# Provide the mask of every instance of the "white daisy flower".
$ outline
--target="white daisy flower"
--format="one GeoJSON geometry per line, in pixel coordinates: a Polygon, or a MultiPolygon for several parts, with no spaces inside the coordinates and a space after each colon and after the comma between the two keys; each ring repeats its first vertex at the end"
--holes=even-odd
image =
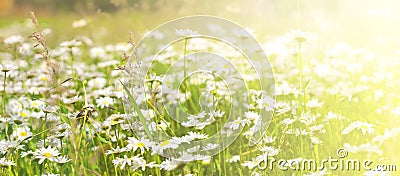
{"type": "Polygon", "coordinates": [[[159,121],[155,126],[157,130],[160,130],[165,131],[170,124],[169,122],[161,121],[159,121]]]}
{"type": "Polygon", "coordinates": [[[115,147],[117,148],[112,148],[111,150],[107,150],[105,154],[108,155],[115,154],[119,154],[127,151],[127,148],[123,147],[122,149],[120,146],[115,147]]]}
{"type": "Polygon", "coordinates": [[[188,135],[192,140],[199,139],[207,139],[208,137],[208,135],[206,134],[202,134],[198,132],[194,132],[190,131],[189,133],[188,131],[188,135]]]}
{"type": "Polygon", "coordinates": [[[125,147],[129,150],[135,152],[139,147],[140,149],[142,154],[143,154],[145,150],[149,150],[149,147],[153,146],[154,144],[153,142],[147,139],[142,138],[141,140],[137,140],[136,138],[132,137],[128,137],[128,141],[127,139],[128,145],[125,147]]]}
{"type": "Polygon", "coordinates": [[[67,157],[69,156],[58,156],[55,160],[55,162],[62,164],[67,163],[68,162],[72,160],[67,157]]]}
{"type": "Polygon", "coordinates": [[[18,49],[18,53],[24,56],[28,56],[33,54],[32,46],[31,45],[27,43],[23,43],[18,49]]]}
{"type": "Polygon", "coordinates": [[[212,118],[222,118],[225,113],[225,112],[220,110],[214,111],[216,110],[210,110],[212,111],[207,114],[212,118]]]}
{"type": "Polygon", "coordinates": [[[202,151],[207,151],[212,150],[218,147],[219,145],[220,144],[216,144],[208,143],[209,144],[205,144],[207,145],[203,147],[202,151]]]}
{"type": "Polygon", "coordinates": [[[348,134],[354,130],[354,129],[358,129],[362,131],[363,135],[367,134],[365,133],[372,134],[375,132],[374,125],[375,127],[375,125],[360,121],[356,121],[354,122],[353,122],[347,127],[343,130],[342,134],[348,134]]]}
{"type": "Polygon", "coordinates": [[[274,148],[276,147],[270,146],[261,146],[257,148],[259,149],[258,150],[262,152],[264,152],[264,154],[267,154],[269,156],[274,156],[278,154],[279,153],[279,149],[274,148]]]}
{"type": "Polygon", "coordinates": [[[81,28],[87,25],[87,21],[85,19],[81,19],[79,20],[73,21],[72,26],[74,28],[81,28]]]}
{"type": "Polygon", "coordinates": [[[65,103],[63,104],[73,104],[81,100],[82,98],[82,97],[78,95],[70,98],[64,98],[61,100],[65,103]]]}
{"type": "Polygon", "coordinates": [[[100,89],[104,88],[107,82],[108,81],[104,78],[102,77],[98,77],[93,79],[92,79],[88,81],[88,87],[91,89],[100,89]]]}
{"type": "Polygon", "coordinates": [[[98,98],[96,101],[98,107],[100,108],[104,108],[112,106],[114,103],[113,99],[109,97],[100,97],[102,98],[98,98]]]}
{"type": "Polygon", "coordinates": [[[393,115],[394,114],[396,116],[400,116],[400,107],[397,107],[395,108],[391,111],[393,115]]]}
{"type": "Polygon", "coordinates": [[[384,141],[385,141],[395,137],[399,135],[400,135],[400,128],[396,128],[390,129],[390,130],[386,128],[385,131],[386,132],[382,135],[379,135],[373,138],[372,141],[373,142],[378,142],[380,146],[384,141]]]}
{"type": "Polygon", "coordinates": [[[237,130],[240,126],[244,126],[248,121],[247,120],[237,119],[232,122],[230,122],[226,125],[229,125],[229,128],[233,130],[237,130]]]}
{"type": "Polygon", "coordinates": [[[353,146],[347,143],[346,143],[343,145],[346,150],[350,152],[357,153],[364,152],[371,153],[375,153],[381,155],[383,152],[377,145],[369,143],[362,144],[358,146],[353,146]]]}
{"type": "Polygon", "coordinates": [[[226,160],[226,161],[230,163],[239,162],[241,157],[239,156],[241,155],[235,155],[230,158],[226,160]]]}
{"type": "Polygon", "coordinates": [[[305,42],[310,40],[315,39],[315,34],[299,30],[295,30],[291,31],[286,34],[288,38],[289,38],[295,41],[300,43],[305,42]]]}
{"type": "Polygon", "coordinates": [[[0,158],[0,167],[5,167],[12,166],[16,165],[15,162],[8,160],[5,158],[0,158]]]}
{"type": "Polygon", "coordinates": [[[176,160],[170,159],[168,159],[164,161],[160,164],[160,169],[168,171],[174,170],[176,168],[182,163],[176,160]]]}
{"type": "Polygon", "coordinates": [[[61,43],[60,44],[61,47],[71,48],[73,47],[77,47],[82,45],[82,42],[75,39],[74,39],[70,41],[65,41],[61,43]]]}
{"type": "Polygon", "coordinates": [[[40,108],[40,107],[45,105],[45,102],[41,100],[34,100],[30,102],[30,107],[33,108],[40,108]]]}
{"type": "Polygon", "coordinates": [[[3,40],[5,41],[2,41],[6,44],[11,45],[23,42],[23,37],[18,35],[14,35],[10,36],[3,40]]]}
{"type": "Polygon", "coordinates": [[[35,159],[39,159],[39,164],[43,163],[46,159],[53,162],[56,161],[58,155],[60,155],[60,154],[56,148],[51,148],[53,147],[49,146],[46,148],[43,147],[37,151],[34,152],[34,155],[35,159]]]}
{"type": "Polygon", "coordinates": [[[150,120],[154,118],[155,116],[156,118],[156,112],[152,109],[145,109],[147,110],[141,109],[141,112],[144,117],[148,120],[150,120]]]}
{"type": "Polygon", "coordinates": [[[322,104],[323,106],[324,102],[319,102],[318,99],[313,99],[307,102],[307,107],[311,108],[315,108],[322,107],[322,104]]]}
{"type": "Polygon", "coordinates": [[[104,122],[104,125],[107,126],[112,126],[123,123],[126,120],[123,114],[113,114],[107,118],[104,122]]]}
{"type": "Polygon", "coordinates": [[[334,119],[341,120],[344,118],[342,116],[338,114],[331,111],[330,110],[326,116],[325,115],[326,120],[329,120],[327,121],[334,119]]]}
{"type": "Polygon", "coordinates": [[[153,147],[153,154],[154,152],[158,153],[162,153],[165,149],[175,149],[179,147],[179,145],[181,142],[175,139],[169,139],[171,140],[167,140],[163,141],[159,144],[153,147]]]}
{"type": "Polygon", "coordinates": [[[17,69],[18,67],[14,65],[10,64],[0,64],[1,71],[3,72],[7,72],[17,69]]]}
{"type": "Polygon", "coordinates": [[[194,35],[199,35],[199,32],[191,30],[192,29],[176,29],[176,35],[180,36],[181,37],[186,37],[194,35]]]}
{"type": "Polygon", "coordinates": [[[106,55],[105,50],[103,48],[99,47],[94,47],[90,49],[90,57],[93,58],[104,58],[106,55]]]}
{"type": "Polygon", "coordinates": [[[272,110],[276,107],[276,103],[275,99],[269,96],[265,96],[265,97],[258,99],[255,100],[256,104],[256,108],[259,109],[265,109],[267,111],[274,111],[272,110]]]}
{"type": "Polygon", "coordinates": [[[125,168],[126,165],[130,166],[131,169],[135,170],[141,166],[143,171],[146,165],[146,161],[142,158],[144,157],[139,157],[139,155],[132,157],[128,158],[125,154],[124,157],[125,158],[117,158],[113,160],[112,161],[112,162],[117,168],[119,165],[121,170],[125,168]]]}
{"type": "Polygon", "coordinates": [[[247,168],[252,169],[258,166],[261,161],[257,156],[256,158],[252,158],[252,160],[250,161],[244,161],[241,165],[245,167],[249,167],[247,168]]]}
{"type": "Polygon", "coordinates": [[[272,137],[273,136],[265,136],[264,138],[264,142],[268,144],[268,143],[272,143],[276,140],[276,136],[272,137]]]}
{"type": "Polygon", "coordinates": [[[31,130],[27,127],[23,128],[25,127],[18,127],[17,129],[13,131],[12,137],[15,138],[13,137],[18,138],[16,139],[20,141],[24,140],[24,139],[29,137],[32,136],[32,132],[29,131],[31,130]]]}
{"type": "Polygon", "coordinates": [[[45,113],[55,113],[58,109],[60,107],[57,106],[43,105],[39,107],[41,108],[40,109],[45,113]]]}
{"type": "Polygon", "coordinates": [[[253,122],[257,122],[260,117],[260,116],[257,112],[251,111],[247,111],[249,112],[245,112],[245,118],[250,121],[253,122]]]}

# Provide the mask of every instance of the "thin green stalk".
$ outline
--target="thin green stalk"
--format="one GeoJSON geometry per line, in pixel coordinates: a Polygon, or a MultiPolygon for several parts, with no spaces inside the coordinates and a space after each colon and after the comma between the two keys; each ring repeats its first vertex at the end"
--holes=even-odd
{"type": "Polygon", "coordinates": [[[74,56],[72,50],[72,48],[69,48],[69,52],[71,59],[71,61],[70,64],[72,68],[74,61],[74,56]]]}
{"type": "Polygon", "coordinates": [[[15,60],[16,60],[18,56],[17,49],[17,45],[14,45],[13,54],[15,60]]]}
{"type": "Polygon", "coordinates": [[[2,100],[3,108],[3,113],[5,117],[6,115],[6,82],[7,72],[4,72],[3,87],[3,96],[2,100]]]}
{"type": "MultiPolygon", "coordinates": [[[[47,117],[48,113],[45,113],[45,117],[44,121],[41,126],[42,131],[44,131],[46,128],[47,117]],[[43,128],[44,125],[44,130],[43,128]]],[[[46,133],[43,133],[43,141],[44,139],[43,147],[46,147],[46,133]]]]}
{"type": "Polygon", "coordinates": [[[63,138],[61,138],[60,141],[61,149],[61,153],[63,153],[63,138]]]}
{"type": "MultiPolygon", "coordinates": [[[[3,99],[2,97],[3,111],[4,117],[5,119],[7,115],[6,110],[6,83],[7,73],[8,72],[4,71],[3,88],[3,99]]],[[[6,124],[5,131],[7,139],[9,140],[10,138],[8,134],[8,122],[6,119],[6,124]]]]}
{"type": "Polygon", "coordinates": [[[116,142],[116,143],[118,147],[119,139],[117,127],[115,127],[114,132],[115,132],[116,142]]]}
{"type": "Polygon", "coordinates": [[[76,70],[73,66],[74,60],[75,60],[72,50],[72,48],[69,48],[69,53],[71,58],[71,62],[70,65],[72,70],[72,74],[75,79],[77,78],[77,74],[76,70]]]}
{"type": "Polygon", "coordinates": [[[307,102],[306,93],[306,85],[304,83],[303,66],[303,61],[301,51],[301,42],[298,42],[298,53],[297,53],[299,65],[299,75],[300,79],[299,84],[299,89],[303,90],[302,91],[303,97],[303,101],[299,104],[302,104],[302,108],[304,112],[306,109],[306,100],[307,102]]]}
{"type": "Polygon", "coordinates": [[[130,93],[128,88],[123,84],[121,80],[119,80],[128,96],[128,97],[139,117],[139,119],[141,122],[144,128],[145,132],[151,141],[152,139],[153,141],[153,137],[150,132],[150,131],[147,126],[146,121],[140,109],[131,93],[130,93]]]}
{"type": "MultiPolygon", "coordinates": [[[[220,176],[222,176],[222,169],[220,168],[222,157],[221,156],[221,152],[219,152],[218,155],[217,169],[219,172],[218,171],[219,175],[220,176]]],[[[216,124],[217,128],[217,133],[219,130],[219,124],[218,123],[216,124]]],[[[221,137],[220,135],[219,142],[221,142],[221,137]]]]}
{"type": "Polygon", "coordinates": [[[64,164],[61,164],[61,174],[59,175],[63,176],[64,174],[64,164]]]}
{"type": "Polygon", "coordinates": [[[186,50],[188,38],[185,38],[184,51],[184,57],[183,55],[184,63],[184,77],[186,77],[186,53],[187,51],[186,50]]]}
{"type": "MultiPolygon", "coordinates": [[[[85,110],[83,120],[83,125],[81,127],[81,133],[79,139],[78,144],[75,149],[75,161],[74,163],[76,168],[77,166],[78,157],[81,152],[81,146],[82,138],[85,136],[86,139],[85,125],[86,125],[87,116],[89,112],[87,108],[85,108],[85,110]]],[[[85,106],[83,107],[87,107],[88,105],[87,97],[86,92],[85,83],[82,82],[84,93],[85,102],[85,106]]],[[[79,162],[80,166],[83,163],[79,162]]],[[[75,133],[77,132],[76,130],[75,133]]],[[[79,130],[78,128],[77,130],[79,130]]]]}

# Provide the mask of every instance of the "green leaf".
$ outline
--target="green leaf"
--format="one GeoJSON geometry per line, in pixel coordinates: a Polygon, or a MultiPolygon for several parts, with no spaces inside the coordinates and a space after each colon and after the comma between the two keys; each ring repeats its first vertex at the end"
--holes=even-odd
{"type": "Polygon", "coordinates": [[[123,87],[124,89],[127,94],[130,101],[134,108],[134,109],[137,113],[139,117],[139,119],[141,122],[144,128],[145,132],[149,138],[150,139],[152,140],[153,138],[151,137],[153,137],[150,132],[147,126],[146,121],[137,104],[134,98],[131,93],[130,93],[128,88],[123,84],[121,80],[118,81],[123,85],[123,87]]]}
{"type": "Polygon", "coordinates": [[[97,135],[98,139],[102,142],[105,143],[109,143],[110,145],[111,142],[106,140],[106,139],[102,137],[99,135],[97,135]]]}

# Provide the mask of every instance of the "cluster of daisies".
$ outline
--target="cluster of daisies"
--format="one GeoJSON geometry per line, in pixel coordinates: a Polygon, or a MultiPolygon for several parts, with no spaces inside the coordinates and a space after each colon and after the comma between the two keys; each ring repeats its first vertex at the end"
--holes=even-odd
{"type": "MultiPolygon", "coordinates": [[[[400,132],[398,95],[394,89],[399,83],[385,81],[399,76],[395,69],[400,65],[379,62],[378,56],[342,43],[321,50],[315,45],[319,42],[315,34],[302,31],[293,31],[263,44],[265,52],[270,60],[275,80],[274,94],[252,87],[252,82],[260,78],[252,71],[253,65],[246,62],[237,51],[213,41],[199,38],[187,39],[183,45],[169,46],[159,54],[154,67],[141,77],[140,62],[124,65],[124,53],[132,53],[134,47],[133,43],[98,45],[89,37],[80,35],[51,48],[42,46],[22,35],[2,36],[1,53],[1,72],[0,162],[1,172],[13,175],[104,175],[199,175],[230,175],[234,174],[251,175],[279,174],[310,175],[340,174],[340,171],[326,169],[314,171],[289,171],[260,169],[260,165],[267,157],[299,162],[305,158],[323,159],[335,154],[337,148],[345,148],[356,159],[370,158],[374,161],[391,163],[400,161],[389,151],[395,151],[393,147],[400,132]],[[271,116],[270,126],[260,140],[250,146],[249,141],[259,128],[257,124],[263,119],[262,112],[268,112],[271,116]],[[230,146],[216,155],[204,155],[224,146],[219,140],[202,144],[219,132],[226,138],[238,135],[230,146]],[[204,61],[188,53],[201,51],[216,52],[230,61],[211,58],[204,61]],[[201,73],[193,75],[184,81],[186,70],[193,70],[192,66],[215,71],[207,74],[201,73]],[[184,62],[178,62],[184,52],[187,56],[184,62]],[[41,52],[48,50],[50,58],[46,58],[41,52]],[[299,55],[303,56],[304,63],[298,64],[299,55]],[[127,93],[125,84],[129,85],[133,92],[127,93]],[[131,93],[135,103],[127,101],[131,93]],[[304,81],[299,83],[299,71],[304,81]],[[139,74],[138,80],[129,74],[139,74]],[[153,134],[154,140],[147,133],[153,134]],[[132,108],[136,104],[138,109],[132,108]]],[[[366,175],[390,175],[391,172],[372,170],[360,172],[366,175]]],[[[180,37],[198,33],[194,31],[179,28],[176,32],[180,37]]],[[[89,24],[85,19],[73,22],[73,28],[83,28],[89,24]]],[[[52,37],[51,29],[46,28],[39,32],[46,37],[52,37]]],[[[167,34],[152,32],[153,38],[161,40],[167,34]]],[[[133,54],[128,61],[135,62],[133,54]]],[[[395,61],[395,57],[386,59],[395,61]]],[[[267,78],[272,75],[260,75],[267,78]]]]}

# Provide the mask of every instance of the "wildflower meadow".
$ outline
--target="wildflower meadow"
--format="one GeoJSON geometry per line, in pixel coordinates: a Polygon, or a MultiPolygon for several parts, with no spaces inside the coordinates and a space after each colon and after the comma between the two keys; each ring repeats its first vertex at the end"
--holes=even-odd
{"type": "MultiPolygon", "coordinates": [[[[190,176],[216,175],[220,176],[297,175],[311,176],[328,175],[400,175],[400,154],[399,150],[400,122],[400,70],[399,40],[385,43],[388,39],[399,38],[399,34],[383,31],[380,40],[368,41],[368,28],[358,29],[352,34],[363,33],[364,38],[360,40],[346,36],[356,41],[343,42],[335,39],[335,33],[326,34],[321,26],[329,28],[328,22],[316,21],[320,28],[307,27],[306,10],[308,2],[298,1],[274,5],[277,15],[283,4],[295,13],[294,18],[297,24],[285,23],[282,16],[273,22],[256,21],[265,24],[255,28],[241,26],[240,22],[213,14],[193,14],[183,10],[184,14],[165,20],[162,16],[169,13],[154,10],[162,1],[114,1],[141,11],[105,12],[95,12],[102,15],[76,15],[64,18],[48,16],[40,11],[21,11],[24,20],[0,20],[0,175],[94,175],[98,176],[125,175],[190,176]],[[106,29],[121,18],[120,12],[125,19],[132,13],[132,22],[143,20],[142,24],[137,23],[138,32],[121,24],[115,32],[106,29]],[[290,29],[280,26],[276,23],[289,24],[290,29]],[[158,19],[164,19],[153,22],[144,19],[158,19]],[[143,24],[151,23],[150,28],[143,24]]],[[[370,25],[389,25],[384,20],[397,17],[395,13],[376,9],[365,12],[373,19],[370,25]]],[[[224,4],[224,10],[234,15],[248,14],[238,6],[224,4]]],[[[194,4],[198,1],[181,1],[194,4]]],[[[382,8],[391,6],[380,4],[382,8]]]]}

